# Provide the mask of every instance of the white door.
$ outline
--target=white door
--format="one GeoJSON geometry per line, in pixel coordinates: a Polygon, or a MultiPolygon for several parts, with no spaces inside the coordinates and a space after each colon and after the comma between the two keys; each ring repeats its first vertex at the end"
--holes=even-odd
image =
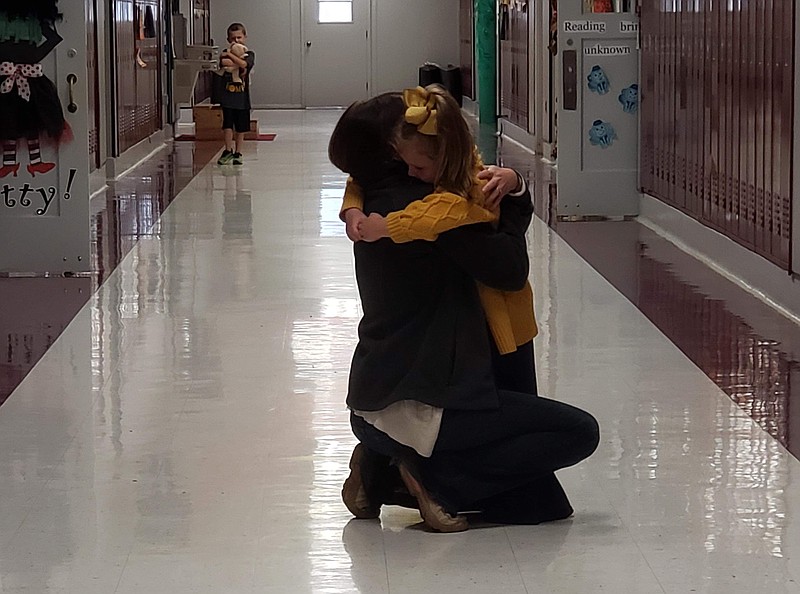
{"type": "MultiPolygon", "coordinates": [[[[37,65],[18,65],[5,61],[13,76],[6,76],[3,105],[31,101],[35,93],[44,98],[44,104],[57,93],[62,106],[64,123],[59,115],[50,130],[31,117],[31,122],[19,122],[40,132],[36,138],[25,138],[20,130],[2,135],[3,158],[0,173],[0,272],[17,273],[46,273],[85,272],[90,270],[89,180],[89,168],[87,78],[86,15],[84,2],[71,1],[58,4],[65,17],[53,27],[41,24],[43,39],[32,56],[37,65]],[[47,84],[27,84],[28,77],[47,79],[47,84]],[[57,143],[53,137],[57,128],[59,134],[57,143]]],[[[52,116],[57,111],[48,106],[52,116]]]]}
{"type": "Polygon", "coordinates": [[[370,0],[303,0],[303,102],[305,107],[347,106],[355,100],[367,98],[369,94],[370,38],[370,0]]]}
{"type": "Polygon", "coordinates": [[[639,80],[638,19],[631,2],[598,3],[573,1],[558,4],[558,51],[560,82],[558,101],[558,215],[569,217],[618,217],[638,214],[638,98],[639,80]],[[614,12],[599,12],[612,7],[619,8],[614,12]]]}

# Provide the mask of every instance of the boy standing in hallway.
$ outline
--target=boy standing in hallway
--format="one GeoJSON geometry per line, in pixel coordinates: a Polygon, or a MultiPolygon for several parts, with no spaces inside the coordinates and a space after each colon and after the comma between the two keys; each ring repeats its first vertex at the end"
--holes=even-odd
{"type": "MultiPolygon", "coordinates": [[[[221,55],[221,66],[226,67],[239,67],[239,76],[235,78],[231,72],[225,71],[222,75],[224,80],[221,104],[223,115],[223,127],[225,142],[225,149],[218,161],[219,165],[231,164],[236,165],[242,165],[242,156],[241,151],[245,133],[249,131],[251,103],[250,98],[250,73],[255,63],[255,53],[249,49],[240,57],[227,49],[221,55]]],[[[227,30],[227,39],[229,47],[235,44],[245,44],[247,36],[245,26],[240,23],[232,23],[227,30]]]]}

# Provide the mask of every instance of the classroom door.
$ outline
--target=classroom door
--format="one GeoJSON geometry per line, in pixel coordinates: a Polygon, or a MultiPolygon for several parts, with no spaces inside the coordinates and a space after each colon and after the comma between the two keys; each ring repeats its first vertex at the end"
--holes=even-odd
{"type": "Polygon", "coordinates": [[[570,0],[558,2],[558,71],[560,86],[558,90],[558,215],[566,217],[621,217],[638,214],[638,117],[639,61],[638,38],[639,24],[633,0],[570,0]]]}
{"type": "Polygon", "coordinates": [[[302,9],[303,94],[304,107],[323,107],[346,106],[354,101],[369,97],[370,41],[370,0],[303,0],[302,9]]]}
{"type": "Polygon", "coordinates": [[[87,15],[85,2],[61,2],[58,7],[65,15],[54,27],[43,21],[39,23],[44,38],[32,54],[38,63],[34,66],[15,65],[0,58],[9,69],[2,105],[10,105],[12,93],[48,111],[46,121],[54,123],[49,129],[44,126],[45,119],[30,115],[30,121],[18,121],[19,126],[3,143],[3,165],[0,172],[0,273],[76,273],[90,271],[89,174],[87,51],[87,15]],[[28,77],[48,80],[42,84],[27,84],[28,77]],[[38,136],[26,136],[22,131],[37,130],[38,136]],[[57,141],[51,132],[59,131],[57,141]],[[62,109],[55,107],[60,101],[62,109]]]}

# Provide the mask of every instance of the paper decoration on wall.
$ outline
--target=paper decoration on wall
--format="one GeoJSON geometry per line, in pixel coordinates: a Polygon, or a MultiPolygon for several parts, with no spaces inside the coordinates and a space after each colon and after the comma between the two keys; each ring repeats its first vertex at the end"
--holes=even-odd
{"type": "Polygon", "coordinates": [[[588,12],[599,13],[609,13],[614,12],[614,8],[612,0],[587,0],[588,12]]]}
{"type": "Polygon", "coordinates": [[[594,146],[599,146],[604,149],[610,147],[617,138],[616,133],[611,123],[598,119],[594,121],[592,126],[589,131],[589,135],[590,143],[594,146]]]}
{"type": "Polygon", "coordinates": [[[136,40],[141,40],[155,38],[157,37],[157,32],[153,8],[149,5],[143,8],[138,4],[134,4],[134,15],[133,19],[134,23],[136,40]]]}
{"type": "Polygon", "coordinates": [[[57,0],[41,0],[33,3],[17,2],[12,6],[0,6],[0,139],[3,149],[3,159],[0,168],[0,179],[9,175],[17,176],[20,166],[17,156],[17,148],[20,141],[26,140],[29,156],[28,172],[33,176],[46,173],[55,168],[55,163],[42,161],[41,149],[42,145],[56,146],[72,139],[72,133],[66,121],[56,87],[44,72],[42,60],[49,55],[62,40],[54,26],[61,17],[57,7],[57,0]]]}
{"type": "MultiPolygon", "coordinates": [[[[135,38],[136,42],[157,37],[154,13],[152,7],[148,5],[144,9],[137,4],[134,4],[134,16],[133,20],[135,29],[135,38]]],[[[146,68],[148,64],[141,56],[142,48],[137,42],[135,54],[135,60],[137,65],[142,68],[146,68]]]]}
{"type": "Polygon", "coordinates": [[[634,83],[628,87],[624,88],[621,92],[618,99],[622,106],[624,112],[627,113],[633,114],[637,113],[639,101],[638,84],[634,83]]]}
{"type": "Polygon", "coordinates": [[[604,71],[599,65],[595,65],[587,77],[588,83],[588,89],[601,95],[607,94],[610,89],[610,81],[604,71]]]}

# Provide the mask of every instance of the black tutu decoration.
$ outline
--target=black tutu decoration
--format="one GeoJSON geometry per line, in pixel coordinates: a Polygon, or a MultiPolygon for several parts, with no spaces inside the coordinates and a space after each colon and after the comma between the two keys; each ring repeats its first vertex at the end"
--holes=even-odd
{"type": "Polygon", "coordinates": [[[0,5],[0,17],[9,32],[0,42],[0,141],[10,142],[22,139],[38,140],[45,144],[56,144],[71,140],[71,131],[66,121],[62,105],[55,85],[43,72],[42,62],[62,40],[54,25],[63,17],[57,8],[58,0],[1,0],[0,5]]]}
{"type": "MultiPolygon", "coordinates": [[[[26,78],[30,91],[30,98],[27,100],[21,96],[16,83],[8,93],[0,93],[0,141],[38,138],[43,142],[57,144],[71,139],[64,115],[62,105],[56,87],[50,79],[43,75],[26,78]]],[[[7,80],[9,76],[0,76],[0,88],[7,80]]]]}

